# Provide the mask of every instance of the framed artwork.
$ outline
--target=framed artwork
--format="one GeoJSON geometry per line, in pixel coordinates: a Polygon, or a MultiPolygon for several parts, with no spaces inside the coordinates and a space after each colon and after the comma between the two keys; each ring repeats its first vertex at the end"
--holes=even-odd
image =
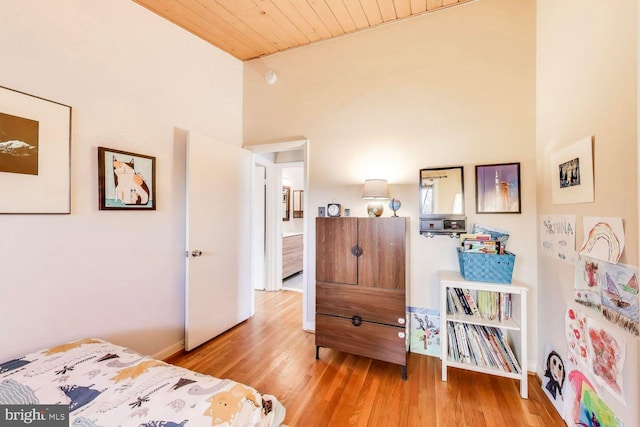
{"type": "Polygon", "coordinates": [[[0,200],[0,214],[67,214],[71,213],[70,177],[71,107],[63,104],[0,86],[0,184],[6,193],[0,200]]]}
{"type": "Polygon", "coordinates": [[[283,186],[282,189],[282,220],[285,221],[289,221],[290,219],[290,197],[291,191],[289,186],[283,186]]]}
{"type": "Polygon", "coordinates": [[[520,163],[503,163],[505,164],[483,165],[476,166],[476,211],[478,214],[485,213],[521,213],[520,182],[520,163]]]}
{"type": "Polygon", "coordinates": [[[99,193],[99,210],[156,210],[155,177],[155,157],[101,147],[98,147],[99,193]]]}
{"type": "Polygon", "coordinates": [[[594,181],[592,147],[592,137],[587,137],[551,155],[551,164],[552,204],[586,203],[594,201],[594,181]]]}

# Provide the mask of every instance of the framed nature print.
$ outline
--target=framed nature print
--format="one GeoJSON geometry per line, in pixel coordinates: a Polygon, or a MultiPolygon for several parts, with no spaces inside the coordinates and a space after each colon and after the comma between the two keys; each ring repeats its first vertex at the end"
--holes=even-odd
{"type": "Polygon", "coordinates": [[[155,157],[123,151],[98,147],[99,177],[99,210],[156,210],[155,184],[155,157]]]}
{"type": "Polygon", "coordinates": [[[9,214],[67,214],[71,213],[70,190],[71,107],[63,104],[0,86],[0,184],[6,193],[0,200],[0,213],[9,214]]]}
{"type": "Polygon", "coordinates": [[[482,165],[476,166],[476,213],[521,213],[520,182],[520,163],[503,163],[505,164],[482,165]]]}

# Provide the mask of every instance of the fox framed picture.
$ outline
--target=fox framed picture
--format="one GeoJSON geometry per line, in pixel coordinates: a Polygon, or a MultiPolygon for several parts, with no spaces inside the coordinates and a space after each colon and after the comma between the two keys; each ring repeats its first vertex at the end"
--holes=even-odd
{"type": "Polygon", "coordinates": [[[107,148],[98,147],[99,179],[99,210],[156,210],[155,173],[155,157],[107,148]]]}

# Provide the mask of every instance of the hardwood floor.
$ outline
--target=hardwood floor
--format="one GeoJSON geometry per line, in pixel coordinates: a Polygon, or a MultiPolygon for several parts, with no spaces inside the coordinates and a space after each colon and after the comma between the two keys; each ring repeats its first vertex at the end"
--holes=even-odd
{"type": "Polygon", "coordinates": [[[434,426],[531,426],[544,427],[566,425],[543,392],[534,376],[529,377],[529,399],[520,399],[519,383],[515,380],[451,368],[446,382],[441,381],[441,364],[438,358],[411,353],[408,358],[408,381],[402,381],[400,366],[321,348],[319,361],[315,359],[314,334],[301,330],[302,308],[302,294],[298,292],[256,292],[256,313],[254,317],[193,351],[172,356],[167,361],[199,372],[244,383],[252,386],[260,392],[275,395],[287,409],[285,423],[290,426],[434,426]]]}

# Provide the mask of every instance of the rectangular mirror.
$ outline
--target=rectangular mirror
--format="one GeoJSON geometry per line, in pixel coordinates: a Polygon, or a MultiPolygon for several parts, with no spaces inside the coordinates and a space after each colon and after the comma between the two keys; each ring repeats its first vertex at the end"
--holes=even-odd
{"type": "Polygon", "coordinates": [[[303,218],[303,190],[293,190],[293,218],[303,218]]]}
{"type": "Polygon", "coordinates": [[[282,186],[282,220],[285,221],[289,221],[290,219],[290,187],[286,186],[282,186]]]}
{"type": "Polygon", "coordinates": [[[420,234],[445,234],[458,233],[466,231],[466,221],[464,203],[463,166],[421,169],[419,190],[420,196],[419,206],[420,212],[420,234]]]}

